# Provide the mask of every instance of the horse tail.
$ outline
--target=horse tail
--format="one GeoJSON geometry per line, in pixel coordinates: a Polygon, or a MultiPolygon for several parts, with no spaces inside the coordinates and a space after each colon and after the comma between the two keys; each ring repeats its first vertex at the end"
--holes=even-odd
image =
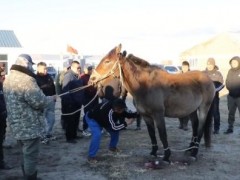
{"type": "Polygon", "coordinates": [[[212,103],[207,114],[207,115],[204,127],[204,137],[205,147],[209,147],[211,146],[211,142],[212,128],[212,119],[213,107],[213,103],[212,103]]]}

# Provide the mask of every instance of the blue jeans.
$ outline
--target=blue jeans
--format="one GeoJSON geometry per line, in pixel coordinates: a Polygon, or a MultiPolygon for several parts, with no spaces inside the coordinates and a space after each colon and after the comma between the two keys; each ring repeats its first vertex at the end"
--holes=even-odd
{"type": "MultiPolygon", "coordinates": [[[[86,119],[86,121],[90,129],[92,134],[91,139],[90,145],[89,148],[88,157],[95,157],[99,149],[100,146],[101,134],[102,136],[101,132],[103,128],[98,124],[95,120],[88,117],[88,112],[85,117],[86,119]]],[[[110,134],[111,138],[109,145],[109,148],[116,148],[117,145],[119,140],[119,131],[107,130],[110,134]]]]}
{"type": "Polygon", "coordinates": [[[44,110],[44,114],[46,122],[45,133],[45,135],[52,135],[53,128],[55,121],[55,103],[54,101],[48,105],[44,110]]]}

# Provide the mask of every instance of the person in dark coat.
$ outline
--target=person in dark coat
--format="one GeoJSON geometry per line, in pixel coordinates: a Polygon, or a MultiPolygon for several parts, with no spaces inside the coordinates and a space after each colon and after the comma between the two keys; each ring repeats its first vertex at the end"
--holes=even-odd
{"type": "Polygon", "coordinates": [[[84,90],[78,90],[74,92],[70,92],[73,90],[77,90],[75,89],[83,86],[83,83],[79,76],[81,70],[80,63],[77,61],[73,61],[70,69],[65,75],[63,80],[62,89],[62,93],[64,93],[69,92],[69,93],[62,96],[61,95],[63,110],[62,108],[65,123],[66,139],[68,143],[76,143],[76,139],[78,138],[77,133],[79,123],[80,115],[80,111],[79,111],[82,106],[84,98],[84,90]]]}
{"type": "MultiPolygon", "coordinates": [[[[179,118],[179,124],[180,122],[179,126],[179,129],[188,130],[188,124],[190,117],[188,116],[184,116],[186,117],[179,118]]],[[[190,71],[190,66],[188,62],[187,61],[183,61],[182,64],[181,69],[182,67],[182,73],[185,73],[190,71]]]]}
{"type": "Polygon", "coordinates": [[[133,122],[134,118],[135,118],[139,115],[136,113],[131,113],[126,111],[126,105],[124,101],[124,100],[118,98],[116,99],[103,102],[93,109],[86,113],[86,120],[92,133],[90,147],[89,146],[88,157],[88,161],[91,163],[95,163],[97,162],[96,155],[100,145],[101,133],[102,128],[105,128],[109,133],[111,137],[109,145],[109,150],[113,152],[117,152],[119,151],[117,147],[117,146],[119,139],[119,131],[123,129],[133,122]],[[124,121],[121,120],[122,118],[129,118],[124,121]]]}
{"type": "MultiPolygon", "coordinates": [[[[97,88],[93,86],[88,86],[84,91],[84,103],[83,101],[84,109],[83,126],[83,135],[86,136],[91,136],[91,132],[88,131],[88,126],[86,122],[85,116],[86,112],[87,112],[92,109],[99,104],[98,96],[94,99],[92,99],[96,96],[97,90],[97,88]],[[88,103],[91,102],[90,104],[88,103]]],[[[84,74],[83,74],[79,77],[82,79],[83,83],[84,86],[88,85],[89,79],[92,73],[93,69],[93,67],[91,66],[89,66],[84,69],[84,74]]]]}
{"type": "Polygon", "coordinates": [[[224,87],[223,81],[223,77],[221,73],[216,65],[215,60],[214,58],[209,58],[207,61],[207,66],[206,71],[205,71],[210,78],[213,82],[215,86],[216,90],[215,96],[213,100],[213,110],[212,112],[214,120],[214,129],[213,133],[215,134],[219,134],[220,124],[220,119],[219,102],[219,93],[224,87]]]}
{"type": "Polygon", "coordinates": [[[4,143],[6,133],[6,129],[7,125],[6,123],[7,113],[6,106],[3,93],[3,83],[5,76],[5,74],[2,68],[0,66],[0,169],[9,169],[10,167],[6,165],[5,161],[4,160],[3,141],[4,143]]]}
{"type": "Polygon", "coordinates": [[[224,133],[226,134],[233,133],[233,127],[235,119],[235,115],[237,108],[240,113],[240,57],[238,56],[234,56],[236,57],[231,58],[230,62],[229,62],[231,66],[230,70],[228,72],[226,80],[226,88],[228,89],[229,93],[227,97],[228,103],[228,128],[224,133]]]}
{"type": "MultiPolygon", "coordinates": [[[[55,79],[56,94],[57,93],[59,95],[61,95],[62,91],[62,87],[64,76],[70,68],[71,66],[72,60],[68,59],[70,60],[65,61],[63,64],[63,70],[58,73],[55,79]]],[[[65,130],[64,116],[62,114],[61,116],[61,125],[63,130],[65,130]]],[[[61,110],[62,112],[64,111],[64,107],[61,103],[62,108],[61,110]]]]}
{"type": "MultiPolygon", "coordinates": [[[[38,85],[43,92],[45,96],[51,96],[56,95],[56,92],[54,82],[52,78],[47,72],[47,66],[45,62],[41,62],[37,64],[37,71],[36,80],[38,85]]],[[[53,101],[49,106],[44,109],[44,113],[46,124],[45,133],[44,131],[45,136],[42,140],[42,143],[44,143],[51,139],[55,139],[53,136],[53,129],[55,122],[55,102],[53,101]]]]}

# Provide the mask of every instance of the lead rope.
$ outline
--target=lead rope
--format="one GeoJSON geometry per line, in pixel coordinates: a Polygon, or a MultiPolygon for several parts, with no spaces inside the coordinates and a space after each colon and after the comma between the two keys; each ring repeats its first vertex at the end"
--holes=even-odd
{"type": "Polygon", "coordinates": [[[63,96],[67,94],[75,93],[76,92],[84,89],[90,86],[93,86],[90,84],[88,85],[83,86],[76,88],[75,88],[64,93],[58,95],[59,97],[63,96]]]}
{"type": "Polygon", "coordinates": [[[99,94],[100,90],[98,90],[92,100],[87,103],[86,105],[75,111],[70,113],[63,113],[60,115],[69,116],[67,115],[72,115],[80,111],[88,106],[90,105],[88,104],[91,104],[98,95],[98,92],[99,94]]]}

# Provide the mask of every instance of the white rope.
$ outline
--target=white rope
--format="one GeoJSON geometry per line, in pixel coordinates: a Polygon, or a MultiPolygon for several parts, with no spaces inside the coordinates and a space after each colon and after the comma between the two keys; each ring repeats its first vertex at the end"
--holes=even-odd
{"type": "Polygon", "coordinates": [[[67,115],[72,115],[80,111],[85,108],[92,103],[94,99],[98,96],[99,91],[97,91],[97,92],[91,101],[89,101],[86,105],[75,111],[70,113],[63,113],[60,115],[69,116],[67,115]]]}
{"type": "Polygon", "coordinates": [[[63,96],[67,94],[74,93],[78,91],[82,90],[90,86],[93,86],[90,84],[88,85],[83,86],[76,88],[72,89],[64,93],[58,95],[59,97],[63,96]]]}
{"type": "Polygon", "coordinates": [[[193,146],[188,148],[178,150],[176,149],[172,149],[171,147],[171,151],[176,152],[183,152],[193,149],[198,149],[198,147],[197,146],[193,146]]]}

